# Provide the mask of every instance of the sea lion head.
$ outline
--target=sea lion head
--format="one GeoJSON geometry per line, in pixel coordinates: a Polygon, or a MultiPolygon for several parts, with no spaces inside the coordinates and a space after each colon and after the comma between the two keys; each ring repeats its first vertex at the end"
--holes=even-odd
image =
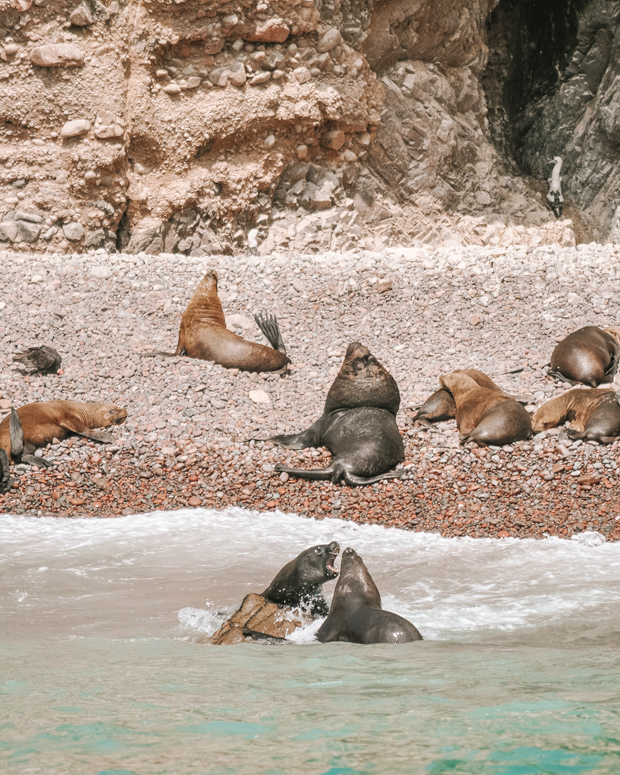
{"type": "Polygon", "coordinates": [[[449,391],[454,398],[472,389],[480,387],[476,381],[464,371],[456,370],[447,375],[440,377],[440,382],[441,386],[449,391]]]}
{"type": "Polygon", "coordinates": [[[95,404],[93,413],[98,424],[96,427],[106,427],[114,425],[119,425],[125,422],[128,414],[126,409],[110,404],[95,404]]]}
{"type": "Polygon", "coordinates": [[[605,328],[605,331],[609,334],[615,339],[618,344],[620,344],[620,326],[616,326],[612,325],[605,328]]]}
{"type": "Polygon", "coordinates": [[[207,294],[218,292],[218,275],[216,270],[210,267],[206,272],[198,287],[197,291],[207,294]]]}
{"type": "Polygon", "coordinates": [[[358,342],[354,342],[348,345],[342,366],[327,395],[324,411],[328,412],[339,409],[369,406],[386,409],[394,414],[398,412],[400,397],[398,387],[394,379],[365,346],[358,342]]]}
{"type": "Polygon", "coordinates": [[[299,554],[295,562],[297,572],[299,580],[304,586],[318,586],[338,576],[338,572],[334,566],[335,560],[339,553],[340,549],[339,544],[334,541],[327,545],[317,545],[309,548],[299,554]]]}
{"type": "Polygon", "coordinates": [[[380,594],[372,578],[361,557],[351,548],[347,546],[342,555],[339,578],[334,593],[334,600],[338,599],[353,605],[363,603],[380,608],[381,604],[380,594]]]}

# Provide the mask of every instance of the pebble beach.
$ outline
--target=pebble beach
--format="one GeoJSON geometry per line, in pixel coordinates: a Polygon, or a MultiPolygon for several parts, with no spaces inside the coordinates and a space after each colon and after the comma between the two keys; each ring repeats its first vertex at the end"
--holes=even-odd
{"type": "Polygon", "coordinates": [[[526,398],[530,410],[569,388],[545,374],[554,345],[570,332],[587,324],[603,326],[620,323],[620,246],[591,244],[568,248],[414,247],[307,255],[239,256],[129,255],[100,251],[89,254],[2,254],[3,282],[0,303],[0,413],[29,402],[62,399],[113,403],[128,409],[127,423],[112,429],[117,443],[104,446],[75,436],[42,450],[54,466],[44,470],[21,464],[12,468],[15,481],[9,493],[0,496],[0,512],[39,516],[106,517],[191,507],[221,508],[234,504],[251,510],[292,512],[314,518],[335,517],[451,536],[498,537],[568,536],[594,530],[611,540],[620,539],[619,442],[606,446],[569,440],[560,427],[503,448],[461,448],[454,420],[427,429],[412,422],[412,411],[439,387],[438,377],[457,368],[480,368],[509,393],[526,398]],[[328,390],[350,341],[362,341],[395,378],[402,394],[397,420],[406,448],[403,478],[360,488],[298,480],[272,472],[275,462],[307,468],[328,465],[327,450],[285,450],[255,439],[303,430],[319,417],[328,390]],[[146,352],[175,350],[181,314],[207,268],[216,268],[228,327],[246,338],[264,342],[252,315],[262,310],[276,313],[292,365],[288,374],[248,374],[188,358],[143,356],[146,352]],[[54,346],[63,357],[62,375],[24,376],[11,361],[15,353],[40,343],[54,346]]]}

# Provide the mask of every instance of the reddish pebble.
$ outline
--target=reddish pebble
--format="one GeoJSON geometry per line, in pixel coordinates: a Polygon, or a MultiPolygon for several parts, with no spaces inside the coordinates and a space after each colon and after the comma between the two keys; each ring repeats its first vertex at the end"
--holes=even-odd
{"type": "Polygon", "coordinates": [[[499,532],[497,537],[500,538],[505,538],[510,537],[510,533],[508,531],[504,530],[503,530],[499,532]]]}
{"type": "Polygon", "coordinates": [[[51,495],[52,499],[55,500],[59,500],[61,497],[61,493],[56,490],[54,490],[51,495]]]}
{"type": "Polygon", "coordinates": [[[200,506],[201,504],[201,499],[195,496],[191,496],[188,500],[189,505],[195,507],[200,506]]]}
{"type": "Polygon", "coordinates": [[[470,319],[470,325],[475,326],[479,325],[481,321],[481,318],[477,315],[473,315],[470,319]]]}
{"type": "Polygon", "coordinates": [[[70,498],[69,500],[72,505],[79,506],[84,504],[85,503],[84,499],[76,498],[70,498]]]}

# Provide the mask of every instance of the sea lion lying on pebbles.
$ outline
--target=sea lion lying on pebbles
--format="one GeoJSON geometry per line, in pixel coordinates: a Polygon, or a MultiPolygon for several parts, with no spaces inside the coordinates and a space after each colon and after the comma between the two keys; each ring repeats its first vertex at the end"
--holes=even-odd
{"type": "MultiPolygon", "coordinates": [[[[216,270],[208,270],[189,303],[181,319],[177,349],[173,355],[186,355],[192,358],[214,362],[228,368],[233,368],[253,372],[265,372],[281,370],[289,363],[277,320],[274,315],[255,316],[256,323],[272,347],[248,341],[227,329],[221,302],[217,292],[218,278],[216,270]]],[[[162,354],[169,355],[169,353],[150,353],[146,355],[162,354]]]]}
{"type": "Polygon", "coordinates": [[[594,326],[587,326],[568,335],[556,346],[551,356],[549,374],[570,384],[581,383],[594,387],[612,382],[617,370],[620,353],[620,327],[612,326],[604,329],[594,326]]]}
{"type": "Polygon", "coordinates": [[[405,472],[389,471],[404,460],[404,445],[395,420],[400,404],[400,394],[394,379],[365,346],[355,342],[349,345],[341,368],[328,393],[322,416],[308,429],[300,434],[275,436],[269,439],[280,446],[293,449],[326,446],[334,456],[331,465],[319,470],[294,469],[278,463],[273,470],[313,480],[331,480],[334,484],[342,481],[351,486],[370,484],[385,479],[399,477],[405,472]]]}
{"type": "Polygon", "coordinates": [[[343,552],[339,576],[328,617],[317,632],[317,639],[322,642],[343,641],[362,644],[385,643],[402,643],[422,640],[422,636],[415,626],[399,615],[383,610],[381,606],[381,596],[369,572],[360,556],[350,547],[343,552]]]}
{"type": "Polygon", "coordinates": [[[54,348],[44,345],[44,346],[28,348],[25,352],[17,354],[12,358],[13,362],[20,363],[24,368],[25,373],[33,374],[38,373],[43,374],[58,373],[62,362],[61,356],[54,348]]]}
{"type": "Polygon", "coordinates": [[[613,443],[620,435],[620,407],[617,394],[611,390],[601,390],[590,388],[575,388],[543,404],[534,414],[532,420],[533,431],[537,433],[567,422],[571,423],[567,431],[569,438],[591,440],[604,444],[613,443]]]}
{"type": "MultiPolygon", "coordinates": [[[[449,391],[445,388],[441,388],[430,396],[423,405],[413,411],[412,420],[426,424],[443,421],[455,418],[456,414],[456,405],[454,399],[449,391]]],[[[481,387],[503,392],[487,375],[480,371],[475,369],[465,369],[460,372],[469,376],[481,387]]]]}
{"type": "Polygon", "coordinates": [[[455,371],[450,374],[440,378],[440,384],[450,392],[455,402],[456,410],[456,420],[462,443],[473,441],[480,445],[491,445],[500,446],[531,437],[532,432],[531,419],[529,414],[519,402],[499,389],[480,386],[476,380],[462,371],[455,371]]]}
{"type": "Polygon", "coordinates": [[[93,430],[123,423],[127,416],[127,410],[113,405],[100,403],[84,403],[73,401],[51,401],[31,403],[17,409],[12,409],[10,414],[0,422],[0,447],[10,457],[39,466],[50,465],[47,461],[32,454],[36,448],[45,446],[55,439],[62,440],[72,433],[97,441],[108,443],[114,442],[114,436],[104,431],[93,430]]]}
{"type": "Polygon", "coordinates": [[[282,640],[297,628],[308,625],[318,617],[327,615],[329,610],[322,593],[322,585],[338,575],[334,563],[339,551],[338,542],[332,542],[328,545],[317,545],[305,550],[281,569],[263,593],[246,595],[239,608],[209,640],[213,645],[226,645],[255,640],[282,640]]]}

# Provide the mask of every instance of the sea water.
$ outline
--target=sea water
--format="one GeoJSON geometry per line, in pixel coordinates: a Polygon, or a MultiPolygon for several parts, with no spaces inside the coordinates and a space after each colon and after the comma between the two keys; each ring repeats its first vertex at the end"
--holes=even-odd
{"type": "MultiPolygon", "coordinates": [[[[0,773],[60,775],[308,774],[317,775],[413,773],[491,775],[620,773],[620,546],[588,533],[576,540],[454,539],[332,520],[316,521],[278,513],[264,514],[236,509],[209,511],[200,509],[102,520],[0,517],[0,773]],[[334,540],[354,548],[364,559],[382,594],[384,607],[410,619],[426,639],[414,644],[367,646],[317,643],[312,626],[282,646],[245,644],[213,647],[197,641],[215,631],[249,591],[262,591],[281,567],[305,547],[334,540]]],[[[329,599],[334,583],[324,588],[329,599]]]]}

